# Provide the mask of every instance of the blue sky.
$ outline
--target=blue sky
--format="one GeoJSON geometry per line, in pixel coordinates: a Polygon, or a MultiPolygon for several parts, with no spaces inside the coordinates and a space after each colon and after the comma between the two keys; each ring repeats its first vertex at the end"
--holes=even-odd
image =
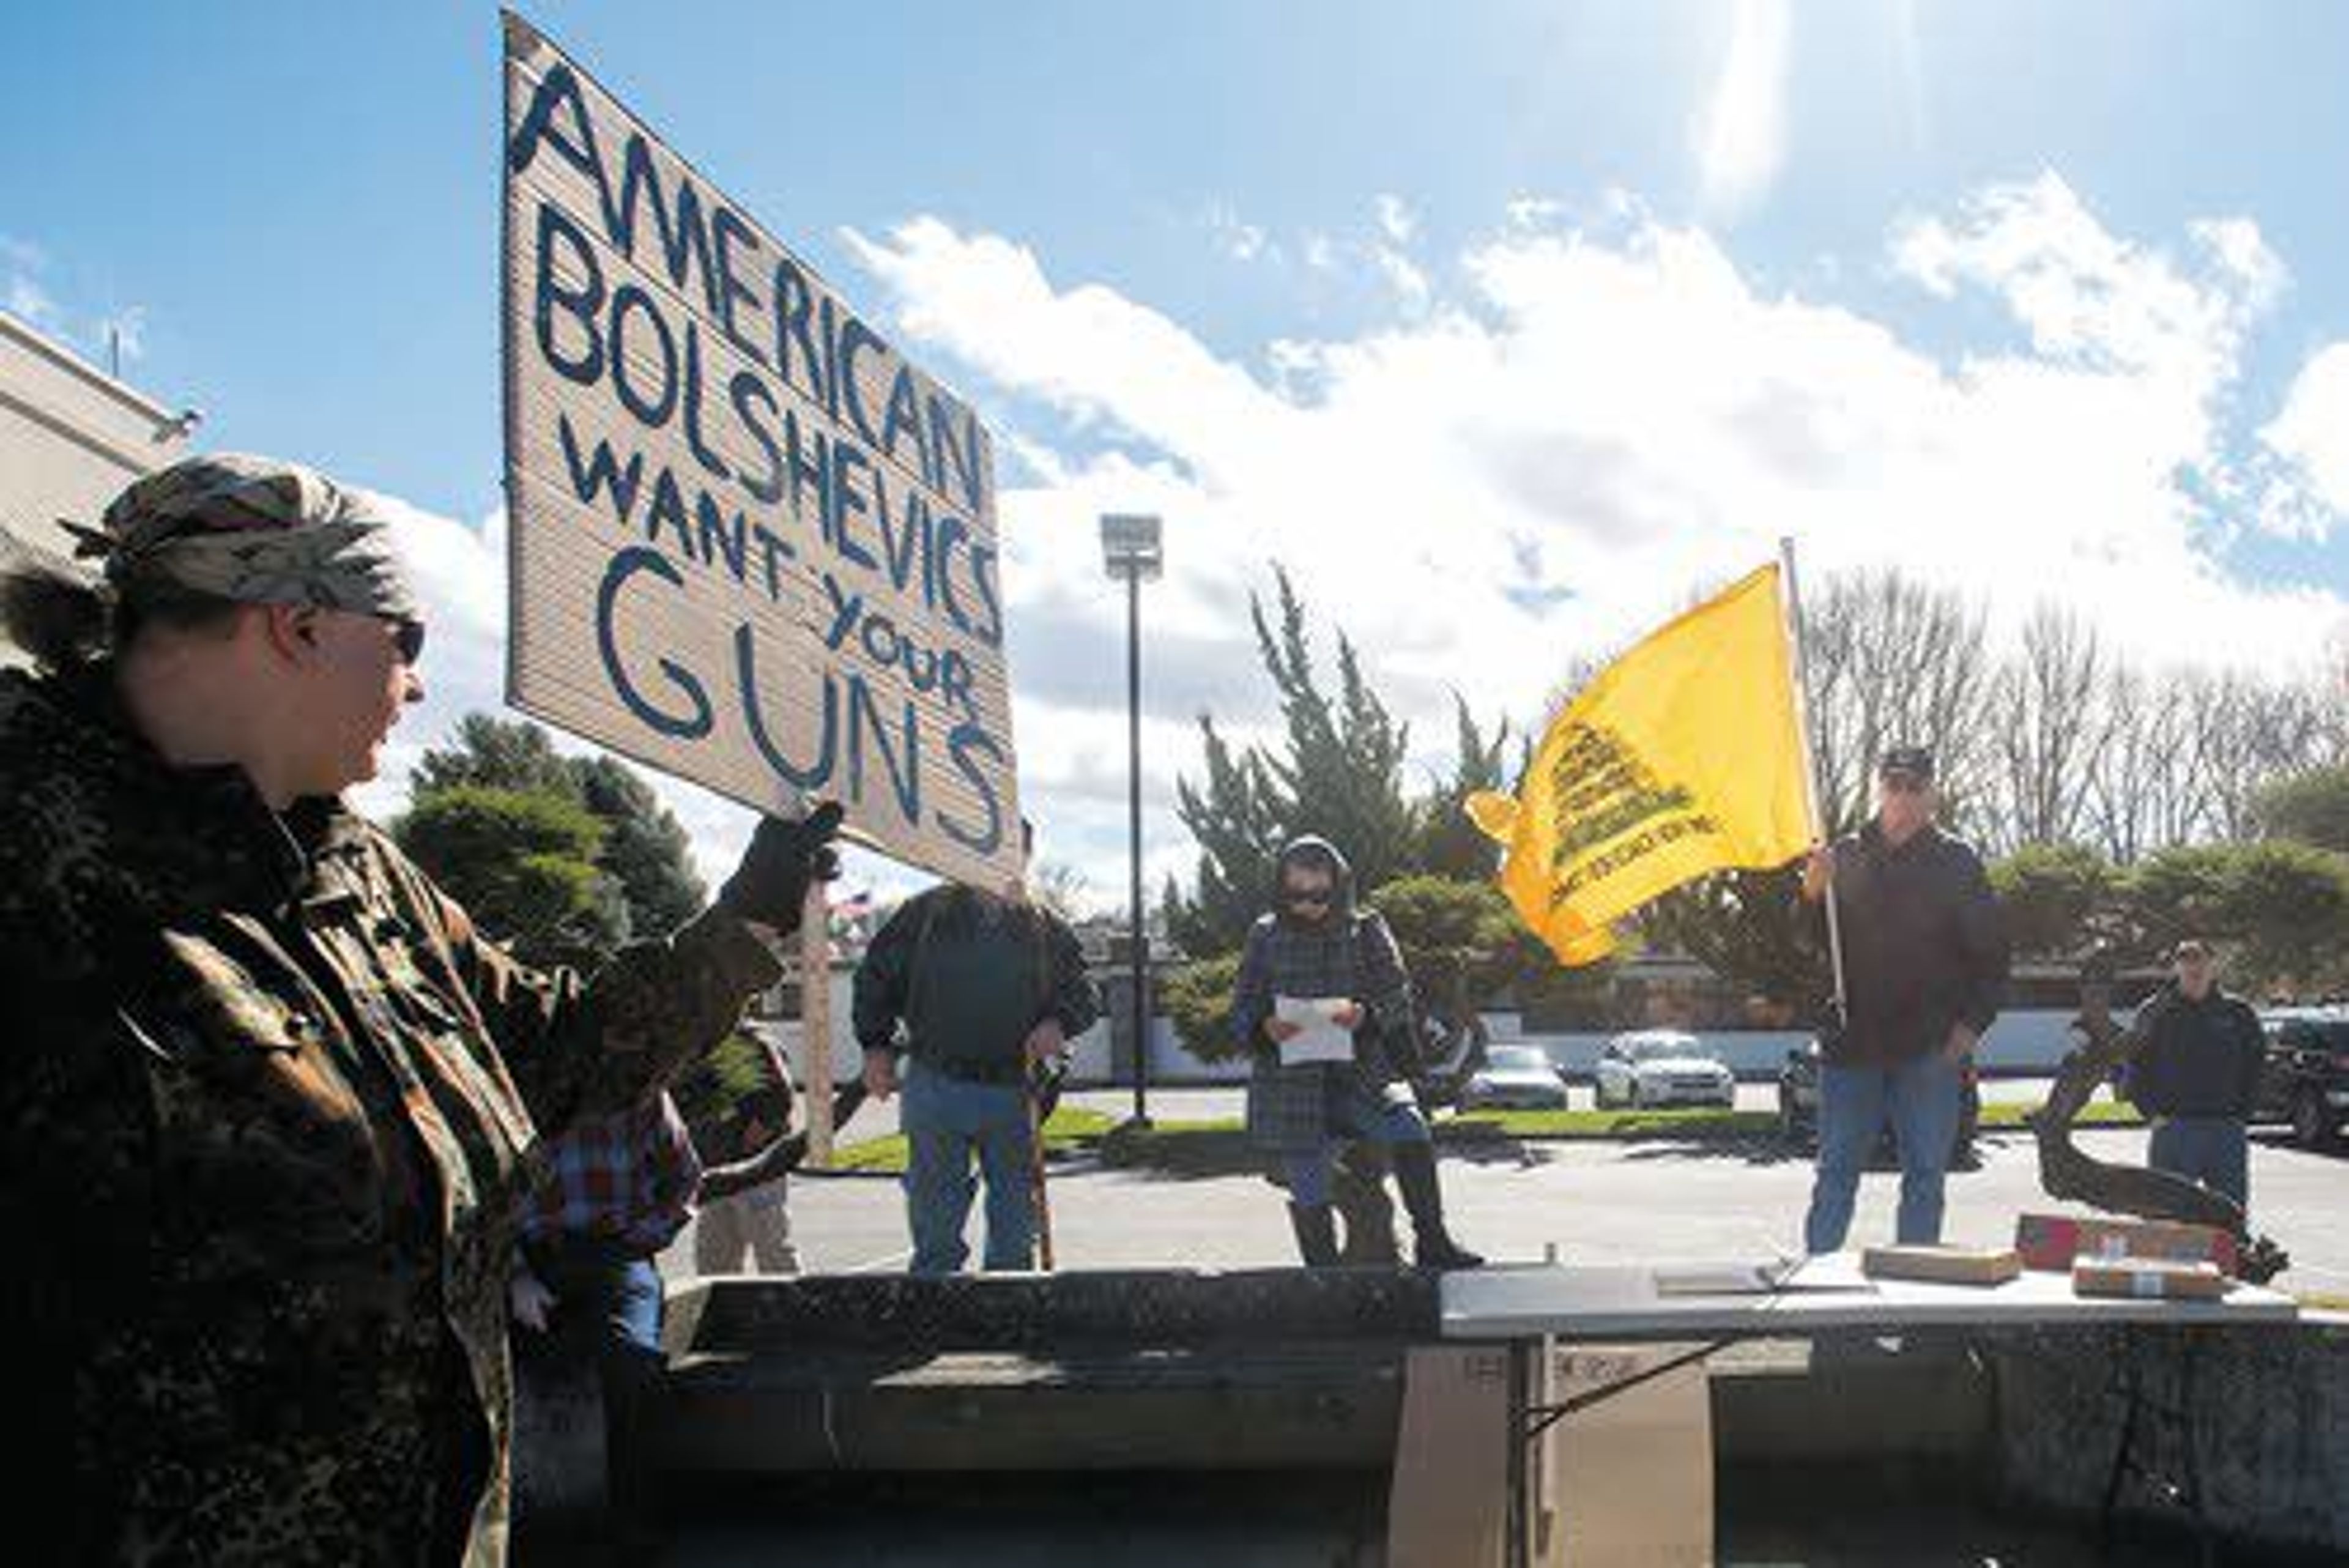
{"type": "MultiPolygon", "coordinates": [[[[1000,436],[1023,755],[1054,848],[1112,888],[1122,784],[1112,603],[1096,584],[1091,513],[1138,498],[1173,519],[1151,756],[1162,780],[1189,760],[1188,713],[1262,708],[1232,614],[1273,556],[1356,635],[1432,737],[1447,687],[1528,718],[1574,649],[1616,638],[1791,526],[1831,566],[1894,558],[2014,607],[2055,584],[2139,657],[2313,658],[2349,597],[2349,9],[2276,5],[1900,3],[1551,5],[535,5],[527,14],[698,165],[977,401],[1000,436]],[[2145,620],[2186,615],[2212,630],[2176,650],[2147,640],[2145,620]],[[1480,608],[1529,559],[1542,591],[1480,608]]],[[[207,413],[207,442],[301,456],[479,534],[500,501],[496,293],[499,26],[492,6],[90,5],[12,16],[0,70],[0,303],[95,349],[109,319],[130,326],[129,379],[207,413]]],[[[688,815],[719,848],[740,836],[739,813],[701,801],[688,815]]],[[[450,670],[451,701],[495,691],[494,670],[450,670]]],[[[1154,861],[1187,858],[1163,808],[1153,820],[1154,861]]]]}

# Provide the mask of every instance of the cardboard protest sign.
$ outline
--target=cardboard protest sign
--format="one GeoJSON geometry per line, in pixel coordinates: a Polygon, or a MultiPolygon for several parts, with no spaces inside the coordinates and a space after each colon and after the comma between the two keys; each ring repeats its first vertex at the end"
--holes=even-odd
{"type": "Polygon", "coordinates": [[[785,245],[689,166],[556,47],[509,13],[505,60],[503,351],[512,606],[508,700],[530,713],[760,809],[790,810],[814,797],[842,800],[852,829],[895,857],[957,879],[999,883],[1017,867],[1019,849],[990,438],[971,408],[905,358],[785,245]]]}

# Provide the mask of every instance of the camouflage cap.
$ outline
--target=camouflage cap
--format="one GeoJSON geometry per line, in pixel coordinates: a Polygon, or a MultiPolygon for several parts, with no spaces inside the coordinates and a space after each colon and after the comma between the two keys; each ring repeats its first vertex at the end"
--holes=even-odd
{"type": "Polygon", "coordinates": [[[310,606],[416,620],[422,615],[390,545],[388,511],[381,503],[299,464],[243,454],[212,454],[181,461],[131,483],[109,505],[98,529],[72,528],[81,543],[76,554],[101,558],[108,581],[119,588],[140,580],[166,580],[191,590],[241,603],[310,606]]]}

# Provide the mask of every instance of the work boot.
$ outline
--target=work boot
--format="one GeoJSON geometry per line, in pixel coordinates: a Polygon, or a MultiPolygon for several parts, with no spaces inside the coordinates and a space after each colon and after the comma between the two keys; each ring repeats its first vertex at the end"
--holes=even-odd
{"type": "Polygon", "coordinates": [[[1395,1145],[1391,1152],[1396,1177],[1414,1231],[1414,1260],[1419,1268],[1444,1271],[1473,1269],[1484,1265],[1484,1258],[1458,1245],[1450,1236],[1444,1222],[1442,1199],[1432,1143],[1413,1142],[1395,1145]]]}
{"type": "Polygon", "coordinates": [[[1330,1206],[1290,1203],[1289,1212],[1300,1255],[1306,1266],[1319,1268],[1335,1267],[1340,1262],[1334,1215],[1330,1206]]]}

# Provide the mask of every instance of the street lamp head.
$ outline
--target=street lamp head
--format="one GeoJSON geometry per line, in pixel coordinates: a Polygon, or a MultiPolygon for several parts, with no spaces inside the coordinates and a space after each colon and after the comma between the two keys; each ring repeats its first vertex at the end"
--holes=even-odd
{"type": "Polygon", "coordinates": [[[1108,574],[1116,579],[1154,580],[1163,573],[1162,524],[1159,516],[1149,514],[1103,514],[1100,519],[1105,565],[1108,574]]]}

